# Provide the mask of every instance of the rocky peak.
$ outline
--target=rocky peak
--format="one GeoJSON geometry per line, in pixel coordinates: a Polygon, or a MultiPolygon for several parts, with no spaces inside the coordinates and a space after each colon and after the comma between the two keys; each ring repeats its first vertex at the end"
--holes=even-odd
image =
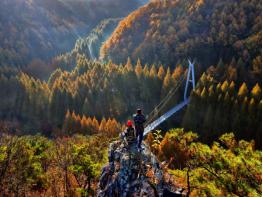
{"type": "Polygon", "coordinates": [[[183,189],[172,186],[165,181],[162,166],[151,152],[147,145],[143,144],[143,150],[139,152],[136,146],[136,141],[128,145],[122,138],[110,144],[108,153],[109,163],[102,170],[99,186],[98,195],[100,197],[109,197],[118,196],[122,197],[133,196],[184,196],[183,189]]]}

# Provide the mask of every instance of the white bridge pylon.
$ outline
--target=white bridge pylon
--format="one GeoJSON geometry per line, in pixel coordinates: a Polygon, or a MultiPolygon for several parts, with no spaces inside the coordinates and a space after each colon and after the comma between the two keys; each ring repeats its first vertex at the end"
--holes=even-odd
{"type": "Polygon", "coordinates": [[[174,114],[179,111],[186,106],[189,102],[188,90],[189,88],[189,83],[191,83],[192,87],[192,89],[195,89],[195,84],[194,67],[194,63],[189,60],[188,59],[189,65],[186,82],[184,93],[184,100],[180,103],[171,109],[154,121],[152,123],[148,124],[144,130],[144,136],[148,134],[149,133],[166,120],[174,114]]]}

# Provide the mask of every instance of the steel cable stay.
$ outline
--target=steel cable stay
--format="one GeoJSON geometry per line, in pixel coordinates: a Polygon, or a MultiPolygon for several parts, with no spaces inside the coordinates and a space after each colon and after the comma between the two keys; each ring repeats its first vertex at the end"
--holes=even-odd
{"type": "Polygon", "coordinates": [[[162,100],[148,115],[148,119],[146,123],[146,125],[147,125],[156,118],[156,117],[160,111],[164,108],[171,98],[177,91],[180,87],[185,78],[185,77],[183,74],[177,82],[175,87],[169,91],[169,92],[162,100]]]}
{"type": "Polygon", "coordinates": [[[171,90],[169,92],[165,98],[154,108],[155,109],[151,111],[148,115],[148,119],[146,123],[147,126],[156,116],[169,100],[178,89],[181,85],[185,78],[186,77],[184,73],[177,82],[175,87],[171,90]],[[158,109],[160,105],[162,105],[159,110],[156,109],[158,109]],[[154,117],[151,117],[152,115],[150,114],[153,114],[154,117]],[[150,116],[151,118],[149,118],[150,116]]]}
{"type": "MultiPolygon", "coordinates": [[[[166,97],[162,99],[162,100],[154,109],[153,111],[148,114],[148,120],[146,124],[147,124],[152,121],[155,117],[165,105],[177,90],[178,85],[171,90],[169,92],[166,96],[166,97]]],[[[179,80],[178,83],[180,82],[179,80]]]]}
{"type": "MultiPolygon", "coordinates": [[[[187,75],[186,83],[184,91],[184,98],[182,102],[178,104],[168,111],[158,118],[152,122],[152,120],[155,116],[150,118],[147,122],[146,127],[144,132],[144,136],[151,132],[154,129],[174,114],[179,111],[187,105],[188,105],[189,101],[188,91],[190,83],[191,83],[192,87],[192,89],[195,89],[195,82],[194,67],[194,63],[193,63],[189,60],[188,59],[189,65],[189,67],[187,75]]],[[[178,81],[181,83],[178,83],[171,93],[170,92],[167,94],[170,96],[166,96],[164,100],[163,98],[164,101],[161,101],[162,105],[162,109],[165,106],[173,94],[172,93],[174,93],[177,91],[181,84],[184,78],[184,74],[180,79],[183,79],[178,81]]],[[[158,108],[160,105],[159,103],[158,108]]],[[[151,111],[150,115],[152,113],[151,111]]],[[[154,111],[156,108],[153,110],[154,111]]],[[[161,107],[159,110],[160,111],[161,107]]]]}
{"type": "Polygon", "coordinates": [[[147,116],[147,120],[148,119],[146,123],[147,125],[148,123],[148,122],[152,120],[152,116],[153,118],[156,114],[157,111],[158,113],[158,108],[164,103],[167,98],[172,92],[172,90],[168,91],[170,92],[165,96],[166,97],[162,99],[160,103],[156,106],[154,108],[147,116]]]}
{"type": "Polygon", "coordinates": [[[160,108],[159,111],[161,111],[169,101],[170,100],[173,95],[174,97],[174,94],[178,91],[181,86],[182,82],[183,82],[185,77],[183,76],[185,75],[183,75],[178,82],[178,84],[176,88],[163,104],[160,108]]]}

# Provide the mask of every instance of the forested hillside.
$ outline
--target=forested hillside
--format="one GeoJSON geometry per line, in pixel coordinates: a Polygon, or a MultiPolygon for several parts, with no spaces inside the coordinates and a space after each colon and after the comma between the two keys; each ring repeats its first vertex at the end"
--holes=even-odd
{"type": "MultiPolygon", "coordinates": [[[[185,74],[185,67],[179,65],[173,70],[161,66],[157,69],[154,65],[142,65],[139,60],[134,66],[129,60],[124,66],[111,63],[103,64],[87,60],[83,57],[78,59],[77,67],[71,72],[58,69],[54,71],[47,82],[43,82],[17,70],[5,68],[1,69],[1,87],[3,94],[1,95],[0,116],[1,120],[10,121],[17,124],[13,127],[25,133],[34,133],[38,131],[48,136],[52,135],[81,133],[92,134],[91,128],[98,128],[96,121],[104,118],[113,118],[116,126],[117,122],[123,122],[132,115],[138,106],[143,108],[146,115],[152,111],[156,105],[160,103],[174,87],[179,85],[179,81],[185,74]],[[83,128],[85,122],[89,122],[90,128],[83,128]],[[68,115],[73,112],[73,117],[68,115]]],[[[239,139],[255,139],[257,148],[261,147],[261,88],[258,83],[248,88],[247,83],[237,84],[233,81],[226,80],[223,82],[219,82],[208,74],[203,74],[190,98],[190,103],[183,117],[182,127],[198,132],[203,142],[211,142],[226,131],[233,131],[239,139]]],[[[151,121],[183,99],[184,82],[180,89],[158,114],[150,118],[151,121]]],[[[181,124],[177,120],[177,127],[181,124]]]]}
{"type": "MultiPolygon", "coordinates": [[[[126,121],[126,118],[132,115],[135,109],[139,106],[143,107],[146,113],[150,112],[177,82],[180,76],[184,74],[184,68],[180,66],[174,70],[165,69],[161,66],[158,70],[155,66],[141,65],[139,60],[136,65],[132,65],[129,60],[124,66],[110,63],[102,64],[90,61],[83,57],[78,59],[77,67],[72,72],[58,70],[54,71],[47,82],[41,81],[15,69],[3,68],[0,70],[1,76],[0,83],[3,94],[0,95],[1,99],[0,116],[2,120],[7,120],[20,123],[20,128],[24,131],[34,132],[37,130],[42,131],[48,128],[52,130],[56,128],[61,129],[67,110],[73,111],[77,114],[95,117],[100,120],[104,117],[107,118],[111,117],[115,118],[119,121],[126,121]]],[[[174,97],[173,102],[178,101],[174,97]]],[[[179,100],[180,95],[176,95],[179,100]]]]}
{"type": "Polygon", "coordinates": [[[108,19],[101,21],[101,23],[92,30],[87,37],[84,37],[77,40],[74,47],[72,51],[62,54],[58,56],[53,59],[52,64],[54,66],[56,66],[64,70],[70,70],[74,68],[77,64],[77,61],[80,56],[83,56],[88,59],[93,60],[99,59],[99,57],[100,49],[103,43],[104,43],[114,30],[118,24],[121,19],[122,18],[110,18],[112,19],[108,19]]]}
{"type": "Polygon", "coordinates": [[[185,113],[182,125],[187,130],[199,131],[200,137],[204,142],[211,142],[227,131],[232,131],[240,139],[255,139],[257,148],[260,148],[262,144],[261,138],[262,134],[262,103],[261,96],[262,92],[258,83],[251,89],[248,88],[246,82],[239,86],[238,86],[232,81],[227,81],[216,83],[211,76],[203,74],[196,88],[192,93],[190,99],[190,103],[185,113]]]}
{"type": "MultiPolygon", "coordinates": [[[[238,1],[229,2],[191,1],[154,1],[140,8],[121,21],[109,39],[105,42],[101,51],[109,61],[102,63],[92,60],[98,58],[100,47],[121,19],[111,19],[103,20],[87,37],[78,39],[72,51],[56,57],[53,62],[54,68],[58,67],[63,69],[56,69],[45,82],[39,75],[33,75],[29,67],[22,70],[3,65],[0,70],[1,93],[0,117],[4,126],[16,133],[29,133],[33,134],[40,132],[48,136],[55,135],[81,133],[91,133],[90,129],[85,128],[87,124],[97,128],[103,118],[114,120],[114,125],[125,122],[132,114],[137,107],[142,107],[146,115],[152,111],[179,82],[186,72],[186,63],[184,59],[189,56],[196,59],[195,74],[198,81],[197,88],[192,92],[189,105],[186,110],[181,113],[174,124],[199,133],[200,139],[206,142],[211,142],[226,131],[233,131],[239,139],[256,139],[256,147],[260,147],[261,113],[261,45],[259,41],[261,37],[261,19],[258,13],[261,8],[255,1],[242,0],[239,6],[238,1]],[[117,65],[113,62],[123,62],[117,65]],[[73,125],[79,125],[76,130],[73,125]],[[157,62],[157,64],[148,64],[152,62],[157,62]],[[221,27],[216,31],[216,27],[221,27]]],[[[20,5],[25,9],[33,8],[38,6],[44,12],[47,5],[53,6],[48,11],[54,15],[47,20],[53,24],[60,24],[56,20],[53,12],[63,6],[67,5],[56,19],[62,18],[63,13],[68,16],[63,20],[67,26],[70,21],[77,26],[84,23],[91,18],[81,16],[82,11],[89,14],[87,4],[94,4],[92,11],[96,10],[100,2],[87,1],[80,3],[68,1],[50,2],[34,2],[24,1],[16,4],[11,9],[18,9],[20,5]],[[69,11],[69,7],[79,11],[76,16],[69,11]]],[[[182,100],[183,84],[166,106],[147,121],[151,121],[182,100]]],[[[45,72],[45,65],[36,60],[28,65],[38,69],[39,73],[45,72]]],[[[124,6],[133,7],[134,2],[122,2],[119,9],[124,6]]],[[[101,14],[98,19],[94,16],[93,25],[102,17],[111,15],[106,11],[105,15],[101,14]]],[[[32,23],[44,22],[40,14],[32,23]]],[[[3,5],[11,7],[12,2],[2,1],[3,5]]],[[[4,45],[5,51],[9,48],[4,45]]],[[[119,11],[119,15],[125,14],[119,11]]],[[[14,58],[10,60],[17,62],[14,58]]],[[[87,28],[93,26],[89,24],[87,28]]]]}
{"type": "Polygon", "coordinates": [[[24,195],[28,196],[65,196],[69,195],[74,196],[85,196],[94,195],[101,168],[106,161],[107,146],[109,142],[109,139],[103,135],[89,136],[90,137],[77,135],[71,138],[64,137],[53,140],[38,135],[34,136],[4,136],[2,135],[0,139],[0,175],[0,194],[6,196],[15,195],[20,196],[24,195]]]}
{"type": "Polygon", "coordinates": [[[147,141],[155,155],[157,156],[159,160],[166,162],[166,169],[169,173],[167,179],[186,189],[189,196],[255,196],[260,197],[262,192],[261,187],[262,176],[261,161],[262,157],[260,151],[254,151],[254,141],[237,140],[233,133],[227,133],[219,137],[213,142],[211,146],[200,142],[196,133],[191,132],[186,132],[182,129],[172,129],[164,135],[161,135],[157,132],[148,136],[147,141]]]}
{"type": "MultiPolygon", "coordinates": [[[[122,20],[109,39],[106,41],[101,50],[101,59],[111,60],[115,63],[124,63],[129,56],[134,63],[138,58],[144,63],[160,63],[171,66],[189,57],[194,58],[205,68],[212,65],[216,65],[221,58],[224,63],[230,63],[233,58],[237,59],[241,58],[245,67],[244,69],[248,77],[255,72],[261,73],[255,63],[257,59],[261,59],[261,39],[262,35],[261,28],[261,4],[256,0],[193,0],[188,1],[166,0],[162,1],[154,1],[133,12],[129,16],[122,20]]],[[[239,77],[243,80],[243,76],[236,75],[239,77]]],[[[256,80],[260,81],[260,77],[256,80]]]]}
{"type": "Polygon", "coordinates": [[[1,45],[0,50],[0,66],[4,65],[13,66],[24,66],[36,58],[47,60],[60,53],[69,51],[73,47],[75,42],[80,36],[84,36],[102,20],[109,18],[124,17],[132,11],[140,6],[143,2],[136,0],[86,0],[88,1],[80,0],[32,0],[4,0],[0,2],[0,41],[1,45]]]}
{"type": "MultiPolygon", "coordinates": [[[[75,135],[71,137],[65,137],[57,138],[52,140],[38,135],[34,136],[15,136],[1,135],[0,142],[0,193],[7,196],[11,194],[37,196],[64,196],[68,195],[77,196],[87,196],[96,195],[101,168],[107,161],[107,148],[112,138],[106,137],[103,132],[92,136],[75,135]]],[[[261,171],[262,159],[261,152],[254,149],[253,141],[251,142],[242,140],[238,141],[232,133],[223,135],[210,146],[199,142],[197,133],[185,132],[181,129],[172,129],[163,136],[159,135],[149,135],[147,141],[153,153],[165,164],[163,177],[158,177],[170,184],[179,185],[192,196],[251,196],[256,197],[261,195],[261,171]]],[[[151,180],[156,180],[152,171],[148,170],[147,177],[151,180]]],[[[153,181],[152,187],[156,187],[153,181]]]]}
{"type": "Polygon", "coordinates": [[[262,192],[262,29],[262,4],[257,0],[153,0],[149,1],[145,0],[0,0],[0,196],[92,196],[117,192],[123,197],[123,193],[142,191],[149,186],[156,197],[157,191],[166,192],[160,186],[172,185],[176,188],[180,188],[180,193],[189,196],[260,196],[262,192]],[[180,102],[188,104],[161,124],[145,137],[142,148],[136,147],[136,136],[128,136],[128,129],[125,133],[127,119],[133,120],[133,115],[137,108],[141,108],[146,118],[145,127],[171,109],[177,109],[180,102]],[[195,89],[189,91],[189,99],[184,99],[184,91],[188,69],[188,58],[194,62],[195,89]],[[119,191],[111,191],[115,187],[119,191]]]}

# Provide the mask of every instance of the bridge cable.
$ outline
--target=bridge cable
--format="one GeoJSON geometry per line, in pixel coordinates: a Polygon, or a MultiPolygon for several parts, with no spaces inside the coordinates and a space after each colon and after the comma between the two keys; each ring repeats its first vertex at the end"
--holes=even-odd
{"type": "Polygon", "coordinates": [[[154,107],[154,108],[148,115],[148,116],[152,116],[150,115],[153,114],[159,106],[161,106],[165,101],[169,96],[170,98],[170,95],[172,95],[174,91],[177,87],[179,82],[180,82],[181,79],[182,81],[182,76],[178,81],[177,79],[177,83],[175,87],[169,91],[169,92],[161,101],[158,105],[154,107]]]}
{"type": "Polygon", "coordinates": [[[166,105],[169,101],[173,95],[179,88],[181,84],[180,82],[180,84],[177,88],[173,93],[173,94],[170,95],[159,109],[157,112],[158,113],[155,113],[153,117],[149,120],[149,124],[151,120],[152,121],[158,114],[166,105]]]}
{"type": "Polygon", "coordinates": [[[166,97],[162,99],[162,101],[151,111],[153,112],[150,112],[148,116],[150,116],[147,121],[146,124],[147,125],[152,121],[165,106],[171,98],[177,91],[181,85],[185,78],[185,74],[183,74],[179,80],[177,82],[176,86],[171,90],[169,92],[166,96],[166,97]]]}
{"type": "Polygon", "coordinates": [[[170,95],[174,92],[172,91],[176,88],[174,86],[174,88],[170,90],[168,94],[164,97],[158,105],[154,107],[154,109],[148,114],[148,118],[155,114],[155,113],[160,106],[163,105],[163,104],[166,100],[169,96],[170,98],[170,95]]]}
{"type": "Polygon", "coordinates": [[[149,114],[150,118],[148,118],[147,124],[153,120],[157,115],[160,111],[160,110],[164,108],[164,107],[167,103],[169,100],[178,89],[180,87],[181,83],[183,80],[184,76],[182,76],[178,81],[177,85],[171,90],[169,92],[165,98],[158,104],[150,114],[150,116],[149,114]],[[154,115],[151,115],[152,114],[154,115]]]}

